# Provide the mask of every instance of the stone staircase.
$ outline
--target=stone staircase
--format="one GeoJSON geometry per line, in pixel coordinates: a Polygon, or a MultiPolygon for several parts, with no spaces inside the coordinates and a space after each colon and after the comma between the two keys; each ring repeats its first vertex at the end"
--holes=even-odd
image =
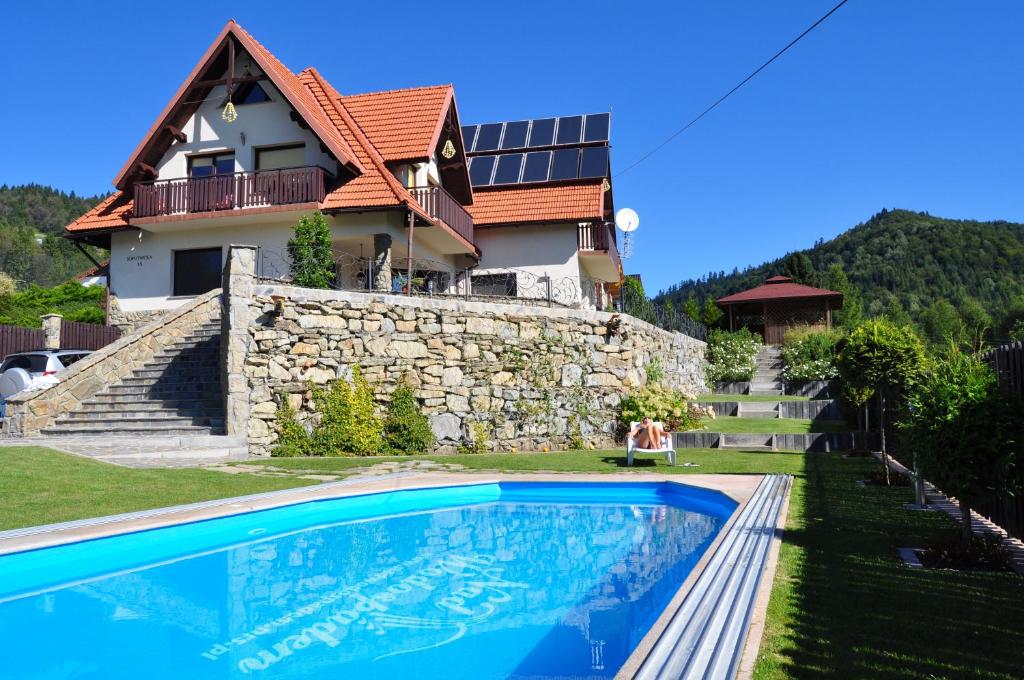
{"type": "Polygon", "coordinates": [[[781,373],[783,365],[779,348],[765,345],[761,349],[757,356],[756,371],[750,383],[750,395],[784,395],[784,384],[781,378],[781,373]]]}
{"type": "Polygon", "coordinates": [[[41,431],[46,437],[112,437],[123,438],[200,437],[223,434],[225,425],[224,406],[220,375],[220,320],[215,319],[196,327],[160,351],[141,368],[119,382],[105,387],[94,396],[83,401],[79,408],[58,418],[53,425],[41,431]]]}

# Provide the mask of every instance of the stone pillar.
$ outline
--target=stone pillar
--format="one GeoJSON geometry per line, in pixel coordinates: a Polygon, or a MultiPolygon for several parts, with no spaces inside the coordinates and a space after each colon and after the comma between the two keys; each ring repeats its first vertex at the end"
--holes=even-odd
{"type": "Polygon", "coordinates": [[[251,304],[256,277],[256,264],[257,246],[232,245],[229,249],[223,273],[222,293],[221,342],[222,385],[225,399],[226,432],[230,436],[247,438],[249,414],[249,389],[244,370],[249,350],[250,335],[249,327],[252,317],[251,304]]]}
{"type": "Polygon", "coordinates": [[[42,328],[44,332],[44,348],[50,350],[56,350],[61,348],[61,337],[62,315],[54,313],[48,314],[42,316],[42,328]]]}
{"type": "Polygon", "coordinates": [[[392,237],[388,234],[374,234],[373,280],[372,285],[373,289],[381,291],[390,292],[392,279],[391,258],[391,251],[392,237]]]}

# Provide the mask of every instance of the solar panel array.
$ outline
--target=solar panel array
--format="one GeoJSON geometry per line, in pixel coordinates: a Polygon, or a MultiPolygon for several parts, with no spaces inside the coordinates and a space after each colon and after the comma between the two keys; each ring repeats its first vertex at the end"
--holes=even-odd
{"type": "Polygon", "coordinates": [[[463,140],[470,159],[470,176],[473,187],[493,185],[524,184],[570,180],[581,178],[603,178],[609,175],[609,149],[610,113],[595,114],[462,126],[463,140]]]}

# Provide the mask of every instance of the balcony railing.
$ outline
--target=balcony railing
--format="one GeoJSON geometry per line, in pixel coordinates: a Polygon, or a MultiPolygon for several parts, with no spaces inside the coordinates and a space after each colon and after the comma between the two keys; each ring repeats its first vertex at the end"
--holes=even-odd
{"type": "Polygon", "coordinates": [[[578,226],[578,249],[586,251],[608,251],[615,249],[615,242],[614,237],[611,231],[612,227],[602,223],[587,223],[578,226]]]}
{"type": "Polygon", "coordinates": [[[204,213],[248,208],[317,202],[322,202],[325,196],[327,171],[319,167],[300,167],[250,172],[243,172],[206,177],[184,178],[135,184],[133,217],[146,217],[192,213],[204,213]]]}
{"type": "Polygon", "coordinates": [[[473,237],[474,227],[472,218],[462,205],[457,202],[447,191],[438,186],[429,186],[427,187],[414,187],[409,189],[410,193],[432,218],[441,220],[469,242],[473,244],[473,237]]]}

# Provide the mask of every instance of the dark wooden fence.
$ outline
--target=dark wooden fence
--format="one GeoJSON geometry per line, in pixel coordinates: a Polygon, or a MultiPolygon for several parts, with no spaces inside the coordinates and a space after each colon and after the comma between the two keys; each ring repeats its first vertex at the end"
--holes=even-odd
{"type": "Polygon", "coordinates": [[[63,349],[77,349],[98,350],[115,341],[121,336],[121,331],[118,327],[63,320],[61,324],[61,333],[60,344],[63,349]]]}
{"type": "Polygon", "coordinates": [[[40,329],[32,329],[14,326],[0,326],[0,360],[10,354],[38,349],[44,347],[44,332],[40,329]]]}
{"type": "MultiPolygon", "coordinates": [[[[1017,476],[1021,493],[1014,496],[1006,495],[994,495],[975,509],[981,514],[1005,529],[1010,535],[1024,539],[1024,461],[1018,461],[1017,476]]],[[[1009,393],[1024,398],[1024,343],[1014,342],[985,353],[984,358],[996,373],[1000,386],[1009,393]]]]}

